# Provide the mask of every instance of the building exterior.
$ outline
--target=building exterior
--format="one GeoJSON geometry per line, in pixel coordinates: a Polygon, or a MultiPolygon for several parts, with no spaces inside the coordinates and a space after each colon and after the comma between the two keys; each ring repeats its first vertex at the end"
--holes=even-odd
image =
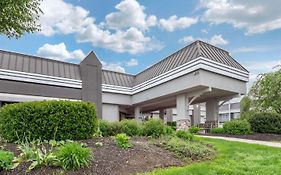
{"type": "Polygon", "coordinates": [[[228,52],[216,47],[201,41],[197,41],[189,45],[172,54],[145,70],[135,75],[120,73],[102,69],[102,65],[94,53],[90,52],[87,56],[81,63],[77,64],[68,63],[39,57],[4,51],[0,51],[0,100],[3,104],[13,102],[56,99],[81,100],[89,101],[95,103],[98,111],[99,117],[111,121],[115,121],[126,118],[134,118],[141,121],[143,114],[153,111],[159,111],[160,118],[164,118],[164,109],[176,108],[177,115],[172,117],[172,121],[182,121],[198,123],[200,119],[198,118],[191,119],[189,113],[189,106],[202,103],[206,103],[206,121],[218,121],[218,116],[219,102],[223,101],[227,101],[238,95],[242,95],[246,93],[246,82],[248,81],[249,73],[245,68],[232,58],[228,52]]]}

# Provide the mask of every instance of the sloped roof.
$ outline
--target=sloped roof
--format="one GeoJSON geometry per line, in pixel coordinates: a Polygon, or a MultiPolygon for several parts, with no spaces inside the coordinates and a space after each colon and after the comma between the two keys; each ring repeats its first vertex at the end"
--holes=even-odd
{"type": "MultiPolygon", "coordinates": [[[[104,84],[128,87],[132,87],[164,73],[186,63],[187,63],[201,56],[210,60],[248,72],[245,68],[232,58],[228,52],[222,49],[209,44],[202,41],[196,41],[170,55],[159,62],[139,73],[134,75],[106,70],[102,70],[102,83],[104,84]]],[[[34,56],[0,50],[0,69],[5,69],[19,71],[23,72],[40,74],[58,77],[68,78],[72,79],[81,80],[81,77],[79,68],[79,64],[74,64],[50,59],[34,56]]]]}
{"type": "Polygon", "coordinates": [[[5,69],[29,73],[41,74],[51,76],[67,78],[79,80],[81,80],[80,70],[79,69],[79,65],[60,61],[45,58],[17,53],[0,50],[0,69],[5,69]]]}
{"type": "Polygon", "coordinates": [[[220,63],[248,72],[245,68],[232,58],[228,52],[224,50],[204,42],[198,40],[170,55],[164,59],[150,67],[141,72],[136,75],[135,85],[139,84],[157,76],[162,74],[179,66],[189,62],[201,56],[217,62],[220,63]]]}
{"type": "Polygon", "coordinates": [[[127,87],[132,87],[134,83],[135,76],[129,74],[116,72],[108,70],[102,70],[102,83],[105,84],[120,86],[127,87]]]}

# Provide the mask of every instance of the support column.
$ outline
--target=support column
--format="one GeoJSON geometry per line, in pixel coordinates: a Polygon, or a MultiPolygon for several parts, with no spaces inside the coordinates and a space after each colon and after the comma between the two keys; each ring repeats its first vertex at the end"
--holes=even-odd
{"type": "Polygon", "coordinates": [[[140,107],[136,106],[134,109],[134,115],[136,120],[138,121],[142,121],[142,116],[140,107]]]}
{"type": "Polygon", "coordinates": [[[176,103],[177,101],[177,108],[176,106],[177,111],[177,115],[174,120],[175,121],[177,122],[177,129],[180,130],[187,130],[191,125],[191,120],[189,114],[189,100],[186,94],[180,94],[182,95],[178,95],[177,98],[176,103]]]}
{"type": "Polygon", "coordinates": [[[207,101],[206,102],[206,121],[209,122],[216,122],[217,124],[218,120],[218,111],[219,107],[218,100],[216,99],[211,99],[207,101]]]}
{"type": "Polygon", "coordinates": [[[193,124],[194,126],[198,126],[200,124],[201,120],[201,111],[200,104],[195,104],[197,105],[193,105],[193,110],[194,108],[193,113],[193,124]]]}
{"type": "Polygon", "coordinates": [[[164,120],[164,109],[160,109],[159,112],[159,118],[162,120],[164,120]]]}

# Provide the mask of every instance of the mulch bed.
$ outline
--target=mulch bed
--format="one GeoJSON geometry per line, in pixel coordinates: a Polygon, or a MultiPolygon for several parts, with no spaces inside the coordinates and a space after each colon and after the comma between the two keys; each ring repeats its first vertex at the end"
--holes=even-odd
{"type": "Polygon", "coordinates": [[[237,138],[253,140],[267,141],[271,141],[276,142],[274,141],[280,142],[281,140],[281,135],[279,134],[268,134],[256,133],[248,135],[238,135],[222,134],[218,134],[204,133],[206,134],[202,134],[200,135],[215,136],[230,137],[237,138]]]}
{"type": "MultiPolygon", "coordinates": [[[[0,172],[1,175],[22,175],[26,174],[31,175],[51,175],[56,174],[79,175],[88,175],[92,174],[99,175],[122,175],[133,174],[150,171],[156,168],[161,168],[173,166],[181,166],[185,165],[184,161],[183,161],[178,158],[172,153],[166,150],[159,147],[153,145],[145,138],[132,138],[132,142],[135,147],[125,150],[117,147],[114,142],[113,138],[97,138],[93,139],[80,141],[86,144],[93,149],[94,159],[89,167],[85,168],[75,171],[68,171],[63,173],[62,169],[58,168],[43,167],[33,170],[27,174],[26,171],[29,166],[27,163],[21,164],[14,170],[4,171],[0,172]],[[104,146],[98,147],[94,144],[97,142],[102,142],[104,146]]],[[[16,153],[16,155],[20,153],[16,149],[16,144],[5,144],[0,142],[0,146],[4,144],[5,149],[7,149],[16,153]]]]}

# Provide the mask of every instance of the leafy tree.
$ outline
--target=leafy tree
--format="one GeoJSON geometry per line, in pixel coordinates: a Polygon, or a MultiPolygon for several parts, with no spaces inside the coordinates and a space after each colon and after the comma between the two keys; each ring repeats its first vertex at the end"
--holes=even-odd
{"type": "Polygon", "coordinates": [[[244,96],[241,101],[240,104],[240,106],[241,112],[240,112],[242,120],[243,119],[249,119],[253,113],[254,112],[253,110],[255,109],[251,108],[252,106],[252,101],[250,97],[248,96],[244,96]]]}
{"type": "Polygon", "coordinates": [[[281,69],[278,70],[274,72],[262,74],[253,86],[250,92],[251,95],[254,100],[253,101],[254,105],[257,110],[264,111],[270,111],[274,112],[281,113],[281,69]]]}
{"type": "Polygon", "coordinates": [[[5,35],[9,37],[9,38],[13,37],[18,38],[22,36],[25,32],[29,33],[33,33],[34,32],[39,31],[40,26],[37,22],[39,18],[39,17],[42,12],[39,6],[42,0],[1,0],[0,3],[0,35],[5,35]]]}

